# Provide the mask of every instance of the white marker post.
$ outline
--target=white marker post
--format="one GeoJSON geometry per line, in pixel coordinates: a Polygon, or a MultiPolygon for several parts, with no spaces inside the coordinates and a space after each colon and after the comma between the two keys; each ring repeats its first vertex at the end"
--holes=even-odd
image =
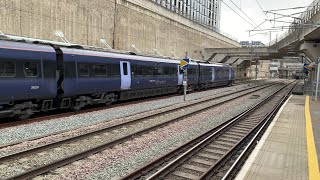
{"type": "Polygon", "coordinates": [[[186,101],[187,87],[187,80],[188,82],[187,75],[187,69],[189,65],[188,51],[187,53],[186,51],[186,55],[185,58],[181,60],[180,65],[180,66],[183,71],[183,79],[184,95],[184,101],[186,101]]]}

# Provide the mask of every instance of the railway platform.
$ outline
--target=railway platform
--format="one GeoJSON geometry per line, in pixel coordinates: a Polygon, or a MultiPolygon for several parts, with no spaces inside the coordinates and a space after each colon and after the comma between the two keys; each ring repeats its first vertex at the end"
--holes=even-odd
{"type": "Polygon", "coordinates": [[[236,178],[238,180],[246,179],[247,180],[259,180],[282,179],[280,180],[289,179],[287,180],[302,179],[319,180],[320,178],[319,170],[320,144],[320,102],[313,101],[307,96],[292,95],[280,110],[277,115],[264,134],[238,174],[236,178]]]}

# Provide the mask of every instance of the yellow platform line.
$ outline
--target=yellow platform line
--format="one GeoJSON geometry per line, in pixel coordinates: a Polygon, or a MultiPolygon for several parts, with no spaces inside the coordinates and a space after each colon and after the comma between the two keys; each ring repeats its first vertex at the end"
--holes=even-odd
{"type": "Polygon", "coordinates": [[[309,180],[320,180],[320,176],[319,169],[317,154],[315,145],[312,127],[311,117],[310,113],[309,100],[309,96],[306,97],[305,106],[305,112],[306,124],[307,142],[308,160],[308,166],[309,176],[309,180]]]}

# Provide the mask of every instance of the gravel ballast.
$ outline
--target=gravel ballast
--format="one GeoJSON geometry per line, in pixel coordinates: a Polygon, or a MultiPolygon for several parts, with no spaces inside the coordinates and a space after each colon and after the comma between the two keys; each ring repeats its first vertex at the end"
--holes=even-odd
{"type": "MultiPolygon", "coordinates": [[[[96,124],[102,122],[135,114],[170,106],[175,104],[179,104],[183,102],[183,97],[181,96],[174,97],[146,102],[107,109],[88,113],[80,114],[68,117],[53,119],[47,121],[37,122],[29,124],[19,126],[0,129],[0,146],[12,143],[19,141],[26,140],[50,134],[63,131],[72,130],[78,128],[96,124]]],[[[239,89],[245,88],[253,84],[241,85],[223,88],[209,90],[207,91],[189,94],[187,96],[188,101],[210,96],[234,90],[239,89]]]]}
{"type": "Polygon", "coordinates": [[[249,98],[252,96],[247,96],[236,100],[200,114],[195,115],[176,123],[170,125],[153,132],[120,145],[118,145],[111,149],[108,149],[87,159],[81,160],[68,166],[59,169],[57,175],[49,174],[43,177],[46,179],[116,179],[126,174],[130,171],[155,158],[158,157],[174,148],[198,136],[212,128],[238,114],[259,101],[275,90],[268,89],[255,93],[261,97],[257,98],[249,98]]]}
{"type": "MultiPolygon", "coordinates": [[[[180,112],[166,114],[156,118],[154,117],[150,120],[139,123],[133,126],[128,126],[122,127],[117,130],[113,130],[107,134],[103,133],[90,138],[86,138],[80,141],[72,141],[72,142],[60,147],[56,147],[52,149],[49,149],[43,152],[28,156],[28,159],[25,159],[24,164],[20,164],[21,160],[15,161],[9,162],[11,163],[6,163],[6,167],[2,167],[2,174],[0,171],[0,176],[9,178],[13,174],[21,172],[21,171],[30,169],[30,167],[37,167],[42,165],[51,163],[52,161],[66,157],[83,151],[86,149],[95,147],[107,142],[111,141],[141,130],[157,125],[157,124],[169,121],[173,118],[179,116],[179,114],[183,115],[186,113],[183,111],[190,112],[199,109],[203,109],[203,107],[211,107],[215,104],[231,97],[227,96],[217,100],[211,101],[193,106],[189,108],[179,110],[180,112]]],[[[22,148],[27,146],[21,145],[16,145],[2,150],[3,153],[11,151],[15,148],[22,146],[22,148]]],[[[244,100],[249,97],[248,96],[240,99],[244,100]]],[[[249,90],[253,92],[256,88],[249,90]]],[[[248,92],[242,92],[239,94],[244,94],[248,92]]],[[[47,140],[50,138],[46,138],[43,140],[47,140]]],[[[236,94],[231,96],[237,96],[236,94]]],[[[52,140],[57,138],[51,138],[52,140]]]]}

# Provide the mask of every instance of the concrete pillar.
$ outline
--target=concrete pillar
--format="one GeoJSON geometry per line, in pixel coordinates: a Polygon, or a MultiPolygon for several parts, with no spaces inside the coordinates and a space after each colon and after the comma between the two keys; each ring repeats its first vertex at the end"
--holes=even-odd
{"type": "Polygon", "coordinates": [[[320,56],[320,43],[304,42],[306,43],[304,43],[300,46],[300,50],[304,52],[305,54],[311,61],[316,62],[317,60],[320,56]]]}

